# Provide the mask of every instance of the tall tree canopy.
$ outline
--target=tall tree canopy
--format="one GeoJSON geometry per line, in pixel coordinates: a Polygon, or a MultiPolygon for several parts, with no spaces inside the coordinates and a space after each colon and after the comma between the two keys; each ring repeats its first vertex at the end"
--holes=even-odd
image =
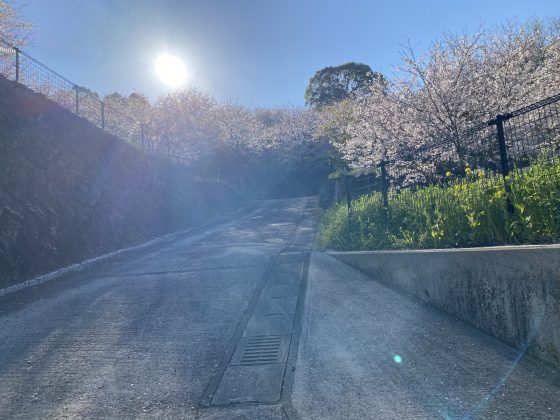
{"type": "Polygon", "coordinates": [[[348,98],[353,94],[367,94],[374,80],[381,81],[385,80],[379,72],[373,72],[368,65],[354,62],[350,62],[338,66],[330,67],[326,67],[316,72],[310,80],[305,92],[305,101],[306,105],[316,108],[332,105],[348,98]]]}

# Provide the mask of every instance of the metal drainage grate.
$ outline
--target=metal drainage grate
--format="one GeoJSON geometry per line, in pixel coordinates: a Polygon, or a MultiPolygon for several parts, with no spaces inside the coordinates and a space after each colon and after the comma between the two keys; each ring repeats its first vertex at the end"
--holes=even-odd
{"type": "Polygon", "coordinates": [[[236,359],[237,359],[236,364],[240,365],[253,366],[275,363],[279,363],[279,357],[281,354],[281,349],[283,342],[283,337],[276,335],[264,335],[247,338],[243,350],[236,359]]]}

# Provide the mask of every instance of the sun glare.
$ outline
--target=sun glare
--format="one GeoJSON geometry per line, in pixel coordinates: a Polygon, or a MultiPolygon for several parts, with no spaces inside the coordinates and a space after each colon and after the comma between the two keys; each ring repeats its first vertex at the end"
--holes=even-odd
{"type": "Polygon", "coordinates": [[[155,69],[158,76],[163,83],[173,88],[178,87],[185,83],[187,76],[186,68],[183,62],[175,56],[165,53],[157,56],[155,63],[155,69]]]}

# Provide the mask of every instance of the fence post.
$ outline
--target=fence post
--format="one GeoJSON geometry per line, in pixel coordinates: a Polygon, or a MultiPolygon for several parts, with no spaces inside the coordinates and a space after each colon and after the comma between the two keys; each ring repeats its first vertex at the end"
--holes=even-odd
{"type": "Polygon", "coordinates": [[[102,129],[105,129],[105,106],[103,101],[100,101],[101,107],[101,125],[102,129]]]}
{"type": "Polygon", "coordinates": [[[495,123],[497,130],[497,138],[499,146],[502,174],[504,181],[504,185],[506,197],[506,204],[509,214],[514,214],[514,209],[513,205],[511,201],[511,192],[508,180],[506,178],[510,171],[505,135],[504,126],[503,122],[511,118],[511,114],[506,114],[504,115],[497,115],[494,121],[491,121],[491,123],[495,123]]]}
{"type": "Polygon", "coordinates": [[[20,50],[16,47],[14,47],[15,55],[15,81],[19,83],[20,77],[20,50]]]}
{"type": "Polygon", "coordinates": [[[350,175],[345,175],[344,181],[345,187],[347,206],[347,215],[346,220],[347,228],[348,240],[351,241],[352,229],[352,216],[351,212],[352,208],[351,209],[352,203],[352,195],[353,191],[351,190],[352,186],[351,177],[350,175]]]}
{"type": "Polygon", "coordinates": [[[507,148],[505,139],[505,135],[503,121],[509,119],[507,115],[506,116],[502,115],[497,115],[495,120],[497,129],[497,137],[499,145],[500,155],[502,170],[502,174],[504,178],[508,175],[510,170],[509,168],[509,164],[507,152],[507,148]]]}
{"type": "Polygon", "coordinates": [[[75,112],[78,116],[79,114],[79,87],[78,85],[74,85],[75,95],[75,112]]]}
{"type": "Polygon", "coordinates": [[[346,198],[348,211],[350,212],[351,208],[352,196],[352,185],[351,176],[346,174],[345,178],[345,182],[346,198]]]}
{"type": "Polygon", "coordinates": [[[388,209],[388,180],[387,176],[386,167],[387,161],[383,160],[380,164],[382,183],[382,189],[383,203],[385,210],[386,213],[388,209]]]}

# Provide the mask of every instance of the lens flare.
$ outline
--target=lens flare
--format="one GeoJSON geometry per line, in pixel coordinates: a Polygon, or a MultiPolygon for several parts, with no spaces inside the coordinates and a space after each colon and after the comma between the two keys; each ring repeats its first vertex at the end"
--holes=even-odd
{"type": "Polygon", "coordinates": [[[393,358],[394,362],[398,364],[402,363],[402,359],[400,355],[395,355],[393,358]]]}

